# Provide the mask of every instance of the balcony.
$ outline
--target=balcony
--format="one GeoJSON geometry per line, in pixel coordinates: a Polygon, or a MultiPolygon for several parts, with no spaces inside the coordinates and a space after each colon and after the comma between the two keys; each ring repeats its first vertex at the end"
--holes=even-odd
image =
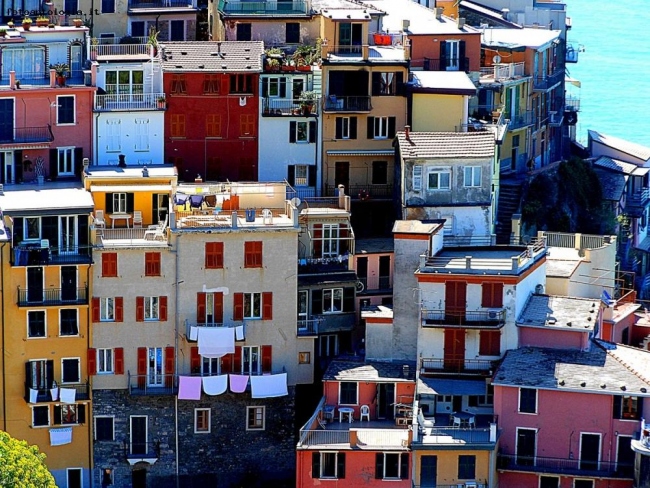
{"type": "Polygon", "coordinates": [[[524,63],[520,62],[521,63],[502,63],[487,67],[481,67],[480,75],[482,81],[491,81],[498,82],[510,80],[523,77],[525,76],[524,63]]]}
{"type": "Polygon", "coordinates": [[[476,311],[462,311],[452,312],[444,310],[439,310],[423,309],[421,312],[422,326],[426,327],[449,328],[458,327],[474,329],[494,329],[502,327],[505,323],[505,309],[499,309],[476,311]]]}
{"type": "Polygon", "coordinates": [[[146,60],[153,56],[153,47],[146,43],[146,37],[144,42],[136,44],[107,44],[91,45],[90,55],[92,60],[116,60],[126,58],[146,60]]]}
{"type": "Polygon", "coordinates": [[[563,475],[583,476],[587,477],[632,479],[634,474],[634,466],[630,463],[621,463],[606,461],[590,461],[577,459],[542,457],[537,456],[533,457],[499,454],[497,460],[497,469],[504,470],[522,471],[540,473],[549,473],[563,475]]]}
{"type": "Polygon", "coordinates": [[[167,247],[168,243],[167,238],[167,231],[158,235],[158,238],[154,239],[151,233],[144,238],[148,228],[107,228],[105,229],[97,229],[94,244],[98,247],[108,248],[123,247],[167,247]]]}
{"type": "Polygon", "coordinates": [[[160,441],[150,442],[125,442],[123,444],[123,449],[126,460],[131,466],[139,462],[146,462],[153,465],[160,456],[160,441]]]}
{"type": "Polygon", "coordinates": [[[300,100],[290,100],[265,97],[263,100],[262,116],[267,117],[292,116],[317,116],[319,111],[318,104],[314,103],[306,105],[300,100]]]}
{"type": "Polygon", "coordinates": [[[11,249],[11,266],[56,265],[81,264],[90,264],[92,260],[92,247],[86,246],[63,248],[55,248],[49,247],[43,241],[39,240],[36,242],[29,242],[23,241],[11,249]]]}
{"type": "Polygon", "coordinates": [[[565,73],[564,69],[556,68],[554,72],[549,74],[543,75],[537,75],[533,77],[533,90],[538,92],[543,91],[547,91],[551,89],[560,83],[561,83],[564,77],[565,73]]]}
{"type": "MultiPolygon", "coordinates": [[[[363,284],[363,289],[365,292],[376,291],[390,291],[392,288],[391,280],[390,276],[371,276],[360,278],[359,276],[358,281],[363,284]]],[[[362,291],[357,290],[357,294],[362,293],[362,291]]]]}
{"type": "MultiPolygon", "coordinates": [[[[351,185],[346,190],[352,199],[357,200],[367,200],[371,199],[388,200],[392,200],[393,196],[393,184],[367,184],[365,185],[351,185]]],[[[338,189],[336,186],[328,185],[326,187],[326,195],[334,197],[338,195],[338,189]]]]}
{"type": "Polygon", "coordinates": [[[580,110],[580,104],[581,100],[579,96],[571,95],[572,96],[567,95],[565,99],[565,106],[566,110],[570,110],[572,111],[579,112],[580,110]]]}
{"type": "Polygon", "coordinates": [[[54,140],[50,125],[34,127],[14,127],[12,131],[4,131],[0,132],[0,144],[17,144],[40,143],[48,143],[54,140]]]}
{"type": "Polygon", "coordinates": [[[128,371],[128,384],[129,394],[133,396],[152,396],[175,395],[178,391],[178,382],[176,374],[133,375],[128,371]]]}
{"type": "Polygon", "coordinates": [[[270,0],[268,1],[228,1],[224,3],[223,12],[228,15],[302,15],[307,15],[310,11],[310,2],[297,0],[287,1],[270,0]]]}
{"type": "Polygon", "coordinates": [[[342,271],[348,271],[348,255],[342,255],[341,257],[337,256],[318,258],[299,258],[298,263],[298,274],[315,274],[328,273],[342,271]]]}
{"type": "Polygon", "coordinates": [[[186,320],[185,323],[186,334],[186,338],[188,341],[195,342],[197,341],[197,329],[204,328],[233,328],[244,325],[244,322],[219,323],[212,322],[204,323],[199,323],[186,320]]]}
{"type": "MultiPolygon", "coordinates": [[[[50,390],[46,388],[33,388],[33,386],[26,382],[25,385],[25,401],[28,403],[34,403],[34,398],[31,399],[30,390],[37,390],[36,403],[42,403],[56,401],[52,399],[50,390]]],[[[90,387],[89,382],[77,384],[61,384],[59,381],[58,387],[69,389],[73,389],[76,391],[75,400],[81,401],[90,399],[90,387]]]]}
{"type": "Polygon", "coordinates": [[[119,95],[115,94],[101,95],[95,95],[94,108],[94,112],[129,111],[145,111],[158,110],[162,111],[166,109],[165,93],[148,93],[146,94],[127,94],[119,95]]]}
{"type": "Polygon", "coordinates": [[[421,358],[421,374],[459,374],[484,376],[490,374],[495,368],[497,361],[478,359],[463,359],[421,358]]]}
{"type": "Polygon", "coordinates": [[[196,10],[196,5],[194,4],[194,0],[129,0],[128,5],[129,11],[136,9],[144,9],[161,10],[166,11],[172,9],[181,9],[196,10]]]}
{"type": "Polygon", "coordinates": [[[318,335],[320,326],[324,320],[321,318],[317,318],[315,319],[299,319],[297,322],[297,336],[301,337],[316,336],[318,335]]]}
{"type": "Polygon", "coordinates": [[[18,300],[17,305],[20,307],[46,306],[77,305],[88,305],[88,286],[79,288],[51,288],[45,289],[38,287],[24,289],[18,288],[18,300]]]}
{"type": "Polygon", "coordinates": [[[370,112],[372,108],[371,103],[371,96],[347,96],[329,95],[323,99],[324,106],[323,110],[330,112],[370,112]]]}
{"type": "Polygon", "coordinates": [[[632,217],[641,217],[650,202],[650,188],[641,188],[626,196],[625,205],[625,211],[632,217]]]}
{"type": "Polygon", "coordinates": [[[425,56],[423,67],[424,71],[469,71],[469,58],[465,57],[461,58],[445,58],[441,63],[441,59],[433,58],[426,58],[425,56]]]}
{"type": "Polygon", "coordinates": [[[533,111],[524,111],[514,115],[506,114],[504,115],[505,119],[509,120],[508,128],[511,130],[521,129],[522,128],[533,125],[534,121],[534,115],[533,111]]]}

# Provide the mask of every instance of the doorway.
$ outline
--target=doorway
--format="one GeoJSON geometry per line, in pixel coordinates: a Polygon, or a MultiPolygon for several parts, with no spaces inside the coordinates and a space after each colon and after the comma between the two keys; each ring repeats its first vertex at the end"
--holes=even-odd
{"type": "Polygon", "coordinates": [[[586,434],[581,434],[580,451],[580,470],[598,470],[600,451],[600,434],[586,434]]]}
{"type": "MultiPolygon", "coordinates": [[[[2,171],[1,178],[3,184],[8,184],[15,183],[15,174],[14,159],[14,155],[13,151],[2,151],[0,154],[0,163],[2,167],[2,171]]],[[[0,132],[3,130],[0,128],[0,132]]]]}
{"type": "Polygon", "coordinates": [[[147,488],[147,473],[146,469],[134,469],[132,472],[132,488],[147,488]]]}
{"type": "Polygon", "coordinates": [[[379,419],[393,419],[394,413],[393,405],[395,402],[395,385],[392,383],[380,383],[377,387],[377,415],[379,419]]]}
{"type": "Polygon", "coordinates": [[[420,481],[420,488],[435,488],[437,481],[437,456],[423,455],[421,458],[420,481]]]}
{"type": "Polygon", "coordinates": [[[130,416],[130,425],[131,443],[130,448],[131,454],[141,454],[143,455],[147,453],[147,416],[130,416]]]}
{"type": "Polygon", "coordinates": [[[349,175],[350,163],[346,161],[342,162],[340,161],[335,163],[335,180],[334,184],[335,186],[333,196],[337,196],[338,185],[342,185],[345,187],[345,191],[349,194],[349,175]]]}
{"type": "Polygon", "coordinates": [[[77,270],[76,266],[61,266],[61,297],[62,301],[75,301],[77,298],[77,270]]]}
{"type": "Polygon", "coordinates": [[[530,429],[517,429],[516,461],[516,464],[522,466],[535,466],[536,444],[536,430],[530,429]]]}
{"type": "Polygon", "coordinates": [[[443,366],[445,370],[460,371],[464,370],[465,348],[465,329],[451,329],[447,328],[444,332],[444,362],[443,366]]]}
{"type": "Polygon", "coordinates": [[[43,267],[29,267],[27,270],[27,301],[38,303],[43,301],[43,293],[44,289],[43,280],[43,267]]]}

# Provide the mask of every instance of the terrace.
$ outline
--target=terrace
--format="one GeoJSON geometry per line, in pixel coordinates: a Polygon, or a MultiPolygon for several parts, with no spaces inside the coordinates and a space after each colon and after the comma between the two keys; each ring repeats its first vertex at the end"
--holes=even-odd
{"type": "Polygon", "coordinates": [[[96,247],[108,248],[127,247],[168,247],[168,239],[167,232],[160,232],[155,240],[151,231],[147,228],[114,228],[96,229],[96,231],[94,243],[96,247]]]}

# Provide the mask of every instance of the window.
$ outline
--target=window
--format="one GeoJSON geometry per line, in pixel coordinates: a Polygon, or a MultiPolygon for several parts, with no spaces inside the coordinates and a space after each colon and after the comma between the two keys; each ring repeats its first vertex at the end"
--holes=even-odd
{"type": "Polygon", "coordinates": [[[53,369],[54,371],[53,360],[32,360],[27,362],[28,373],[29,377],[27,379],[28,387],[32,389],[42,390],[46,390],[52,387],[54,376],[53,369]]]}
{"type": "Polygon", "coordinates": [[[230,94],[253,94],[252,84],[253,78],[251,75],[239,74],[235,74],[230,76],[230,94]]]}
{"type": "Polygon", "coordinates": [[[242,374],[256,375],[260,374],[261,370],[260,354],[260,350],[259,346],[242,346],[242,374]]]}
{"type": "Polygon", "coordinates": [[[255,136],[255,116],[252,114],[240,114],[240,136],[255,136]]]}
{"type": "Polygon", "coordinates": [[[75,96],[57,96],[57,125],[71,124],[75,123],[75,96]]]}
{"type": "Polygon", "coordinates": [[[637,420],[641,420],[643,402],[639,398],[634,396],[625,395],[623,396],[613,396],[613,405],[614,409],[613,414],[613,419],[637,420]]]}
{"type": "Polygon", "coordinates": [[[422,166],[420,165],[414,165],[412,171],[412,185],[413,191],[421,191],[422,189],[422,166]]]}
{"type": "Polygon", "coordinates": [[[578,479],[574,479],[574,481],[573,488],[594,488],[594,480],[578,479]]]}
{"type": "Polygon", "coordinates": [[[131,36],[136,37],[144,37],[145,35],[145,25],[144,21],[132,21],[131,24],[131,36]]]}
{"type": "Polygon", "coordinates": [[[219,75],[213,74],[204,74],[203,89],[203,94],[218,94],[220,90],[219,91],[219,86],[220,82],[219,75]]]}
{"type": "Polygon", "coordinates": [[[244,293],[244,318],[251,319],[261,319],[262,317],[261,309],[262,293],[244,293]]]}
{"type": "Polygon", "coordinates": [[[136,101],[141,101],[145,98],[143,96],[144,90],[144,70],[138,70],[122,69],[120,70],[107,70],[105,77],[106,82],[105,87],[107,94],[118,95],[117,97],[110,97],[109,100],[126,102],[131,100],[136,101]]]}
{"type": "Polygon", "coordinates": [[[161,253],[157,252],[145,252],[145,276],[151,277],[156,276],[161,276],[161,253]]]}
{"type": "Polygon", "coordinates": [[[206,114],[206,137],[221,137],[222,133],[221,114],[206,114]]]}
{"type": "Polygon", "coordinates": [[[339,224],[322,224],[322,257],[333,257],[338,256],[339,252],[339,224]]]}
{"type": "Polygon", "coordinates": [[[80,383],[80,358],[68,358],[66,359],[62,359],[62,376],[61,383],[80,383]]]}
{"type": "Polygon", "coordinates": [[[481,187],[481,181],[482,167],[477,166],[464,167],[464,187],[481,187]]]}
{"type": "Polygon", "coordinates": [[[338,336],[335,334],[319,334],[318,339],[318,349],[320,357],[333,357],[338,355],[338,336]]]}
{"type": "Polygon", "coordinates": [[[398,91],[401,87],[403,82],[403,73],[399,72],[373,72],[372,77],[372,96],[386,96],[397,95],[398,91]]]}
{"type": "Polygon", "coordinates": [[[248,241],[243,244],[245,244],[244,253],[245,251],[244,268],[255,268],[262,267],[262,241],[248,241]]]}
{"type": "Polygon", "coordinates": [[[201,372],[202,376],[211,376],[220,374],[220,358],[210,358],[201,356],[202,360],[201,363],[201,372]]]}
{"type": "Polygon", "coordinates": [[[458,460],[458,480],[464,480],[466,479],[471,480],[475,479],[476,465],[476,456],[472,455],[459,455],[458,460]]]}
{"type": "Polygon", "coordinates": [[[357,117],[336,117],[336,128],[335,139],[357,139],[357,117]]]}
{"type": "Polygon", "coordinates": [[[208,408],[196,408],[194,411],[194,433],[210,433],[211,429],[211,410],[208,408]]]}
{"type": "Polygon", "coordinates": [[[332,289],[323,289],[323,313],[334,313],[343,311],[343,288],[336,288],[332,289]]]}
{"type": "Polygon", "coordinates": [[[395,135],[395,131],[396,117],[368,117],[368,133],[367,135],[368,139],[382,139],[393,138],[395,135]]]}
{"type": "Polygon", "coordinates": [[[244,23],[238,22],[236,28],[236,41],[252,41],[252,31],[251,27],[252,27],[251,23],[244,23]]]}
{"type": "Polygon", "coordinates": [[[388,182],[388,161],[373,161],[372,164],[372,181],[371,179],[373,185],[386,185],[388,182]]]}
{"type": "Polygon", "coordinates": [[[479,355],[494,356],[500,356],[500,331],[480,330],[480,336],[479,355]]]}
{"type": "Polygon", "coordinates": [[[118,277],[117,268],[117,253],[102,253],[102,277],[118,277]]]}
{"type": "Polygon", "coordinates": [[[57,168],[59,176],[70,176],[74,174],[74,147],[67,147],[63,148],[57,148],[57,168]]]}
{"type": "Polygon", "coordinates": [[[540,476],[539,488],[560,488],[560,481],[559,477],[551,476],[540,476]]]}
{"type": "Polygon", "coordinates": [[[46,332],[45,311],[28,311],[28,337],[33,338],[42,338],[46,337],[46,332]]]}
{"type": "Polygon", "coordinates": [[[529,388],[520,388],[519,393],[519,413],[530,413],[534,414],[537,413],[537,390],[529,388]]]}
{"type": "Polygon", "coordinates": [[[77,309],[60,309],[60,336],[78,336],[79,334],[77,315],[77,309]]]}
{"type": "MultiPolygon", "coordinates": [[[[287,87],[287,79],[284,77],[269,77],[262,80],[263,86],[263,97],[280,98],[285,98],[287,95],[286,91],[287,87]]],[[[293,97],[296,98],[295,92],[293,97]]]]}
{"type": "Polygon", "coordinates": [[[375,478],[377,479],[396,480],[409,478],[408,463],[408,454],[404,453],[376,453],[376,461],[375,478]]]}
{"type": "Polygon", "coordinates": [[[294,186],[308,186],[308,165],[294,165],[294,186]]]}
{"type": "Polygon", "coordinates": [[[110,213],[126,213],[128,208],[127,201],[127,193],[112,193],[112,208],[110,213]]]}
{"type": "Polygon", "coordinates": [[[265,406],[257,406],[251,407],[247,407],[247,426],[246,430],[265,430],[265,406]]]}
{"type": "Polygon", "coordinates": [[[170,123],[170,137],[185,137],[186,133],[185,120],[185,114],[171,114],[170,123]]]}
{"type": "Polygon", "coordinates": [[[102,14],[109,13],[115,13],[115,0],[102,0],[101,5],[101,12],[102,14]]]}
{"type": "Polygon", "coordinates": [[[144,297],[144,320],[151,320],[155,321],[159,320],[159,297],[144,297]]]}
{"type": "Polygon", "coordinates": [[[234,301],[233,320],[238,321],[246,319],[252,319],[273,320],[273,296],[272,292],[264,292],[262,293],[234,293],[234,301]]]}
{"type": "Polygon", "coordinates": [[[358,402],[358,382],[340,382],[339,404],[346,405],[356,405],[358,402]]]}
{"type": "Polygon", "coordinates": [[[310,352],[299,352],[299,357],[298,355],[299,363],[300,364],[310,364],[311,360],[310,359],[310,352]]]}
{"type": "Polygon", "coordinates": [[[223,242],[207,242],[205,245],[205,269],[223,269],[223,242]]]}
{"type": "Polygon", "coordinates": [[[287,22],[285,32],[286,33],[285,42],[288,44],[296,44],[300,43],[300,24],[293,22],[287,22]]]}
{"type": "Polygon", "coordinates": [[[289,143],[315,143],[317,129],[316,122],[312,121],[310,122],[290,122],[290,134],[289,143]]]}
{"type": "Polygon", "coordinates": [[[43,406],[32,406],[32,427],[38,427],[49,426],[50,422],[49,417],[49,405],[43,406]]]}
{"type": "Polygon", "coordinates": [[[114,441],[114,418],[106,416],[98,416],[94,418],[95,422],[95,441],[114,441]]]}
{"type": "Polygon", "coordinates": [[[54,425],[72,425],[85,423],[85,405],[81,404],[63,404],[54,406],[54,425]]]}
{"type": "Polygon", "coordinates": [[[450,186],[451,174],[449,170],[431,170],[428,174],[428,190],[449,190],[450,186]]]}
{"type": "Polygon", "coordinates": [[[106,128],[105,132],[106,138],[106,152],[121,152],[121,119],[110,118],[106,120],[106,128]]]}
{"type": "Polygon", "coordinates": [[[114,364],[113,358],[114,356],[113,349],[97,349],[97,374],[112,374],[114,371],[113,363],[114,364]]]}
{"type": "Polygon", "coordinates": [[[113,473],[113,469],[111,468],[105,468],[101,470],[102,482],[102,488],[113,485],[114,479],[113,473]]]}
{"type": "Polygon", "coordinates": [[[107,297],[105,298],[100,298],[100,321],[115,321],[115,302],[113,297],[107,297]]]}
{"type": "Polygon", "coordinates": [[[171,87],[170,93],[174,94],[186,94],[187,90],[185,76],[184,74],[172,74],[171,87]]]}
{"type": "Polygon", "coordinates": [[[331,479],[345,479],[345,453],[341,452],[314,452],[312,455],[312,478],[331,479]]]}
{"type": "Polygon", "coordinates": [[[484,308],[503,308],[503,283],[482,283],[482,299],[481,306],[484,308]]]}
{"type": "Polygon", "coordinates": [[[167,296],[147,296],[149,297],[136,296],[136,322],[151,321],[167,321],[167,296]]]}

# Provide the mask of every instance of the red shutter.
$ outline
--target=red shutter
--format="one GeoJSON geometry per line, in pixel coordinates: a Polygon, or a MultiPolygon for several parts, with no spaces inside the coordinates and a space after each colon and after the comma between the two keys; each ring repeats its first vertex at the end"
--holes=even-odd
{"type": "Polygon", "coordinates": [[[168,296],[160,296],[159,299],[159,320],[162,321],[167,321],[168,319],[167,297],[168,296]]]}
{"type": "Polygon", "coordinates": [[[206,293],[202,292],[197,292],[197,323],[205,323],[206,319],[206,293]]]}
{"type": "Polygon", "coordinates": [[[272,320],[273,316],[272,312],[273,310],[273,305],[272,292],[263,292],[262,295],[262,320],[272,320]]]}
{"type": "Polygon", "coordinates": [[[503,283],[493,283],[493,294],[492,307],[499,308],[503,307],[503,283]]]}
{"type": "MultiPolygon", "coordinates": [[[[227,354],[222,357],[221,360],[221,372],[222,374],[227,373],[231,373],[232,371],[233,358],[234,354],[230,353],[232,354],[227,354]]],[[[197,354],[198,352],[198,347],[197,349],[197,354]]]]}
{"type": "Polygon", "coordinates": [[[92,297],[92,322],[100,322],[100,298],[96,297],[92,297]]]}
{"type": "Polygon", "coordinates": [[[314,224],[313,229],[312,237],[313,253],[313,258],[318,258],[322,257],[322,224],[314,224]]]}
{"type": "Polygon", "coordinates": [[[140,322],[144,321],[144,297],[140,296],[136,297],[136,322],[140,322]]]}
{"type": "Polygon", "coordinates": [[[175,362],[175,351],[174,347],[165,347],[165,379],[166,377],[165,385],[169,388],[174,386],[175,362]]]}
{"type": "Polygon", "coordinates": [[[235,350],[233,360],[233,372],[236,373],[241,373],[242,363],[242,347],[240,346],[235,346],[235,350]]]}
{"type": "Polygon", "coordinates": [[[114,310],[115,323],[116,322],[123,322],[124,318],[123,307],[123,297],[115,297],[114,310]]]}
{"type": "Polygon", "coordinates": [[[137,375],[146,375],[147,371],[147,347],[139,347],[137,351],[137,375]]]}
{"type": "Polygon", "coordinates": [[[191,374],[200,374],[201,370],[201,357],[198,352],[198,347],[196,346],[191,347],[190,362],[191,374]]]}
{"type": "Polygon", "coordinates": [[[272,373],[272,345],[264,345],[261,347],[262,359],[262,373],[272,373]]]}
{"type": "Polygon", "coordinates": [[[223,323],[223,292],[219,292],[214,294],[213,302],[214,304],[214,322],[219,323],[223,323]]]}
{"type": "Polygon", "coordinates": [[[114,372],[116,375],[120,375],[124,374],[124,352],[123,348],[114,348],[114,372]]]}
{"type": "Polygon", "coordinates": [[[243,293],[234,293],[233,299],[234,303],[233,320],[238,321],[243,320],[244,308],[244,297],[243,293]]]}
{"type": "Polygon", "coordinates": [[[96,349],[94,348],[89,348],[87,354],[87,361],[88,375],[96,375],[97,371],[96,366],[97,361],[96,360],[96,349]]]}
{"type": "Polygon", "coordinates": [[[491,307],[492,297],[492,284],[490,283],[483,283],[482,286],[482,301],[481,306],[484,307],[491,307]]]}

